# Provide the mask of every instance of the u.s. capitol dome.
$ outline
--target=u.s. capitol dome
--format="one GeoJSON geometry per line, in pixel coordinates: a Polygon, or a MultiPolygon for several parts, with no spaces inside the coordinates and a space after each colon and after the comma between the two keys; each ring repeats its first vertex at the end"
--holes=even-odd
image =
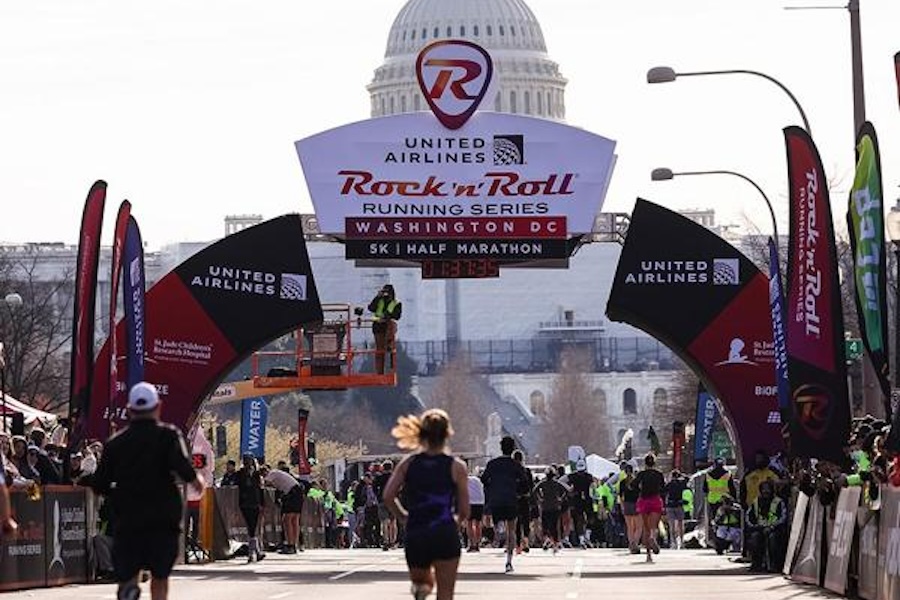
{"type": "Polygon", "coordinates": [[[409,0],[396,17],[388,37],[384,63],[376,69],[373,81],[367,86],[371,100],[371,113],[373,117],[427,110],[427,105],[419,89],[415,69],[416,58],[421,48],[438,39],[465,39],[476,43],[488,50],[494,62],[497,94],[492,100],[486,98],[482,108],[561,121],[565,118],[564,92],[567,81],[560,73],[558,64],[550,59],[539,22],[523,0],[409,0]]]}

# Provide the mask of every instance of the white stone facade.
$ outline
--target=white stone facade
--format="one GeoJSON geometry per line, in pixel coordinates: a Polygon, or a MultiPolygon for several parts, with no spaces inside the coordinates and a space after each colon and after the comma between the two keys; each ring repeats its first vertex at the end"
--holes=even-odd
{"type": "Polygon", "coordinates": [[[567,81],[560,73],[558,65],[548,55],[540,25],[523,0],[410,0],[399,12],[389,33],[384,63],[376,69],[373,80],[368,87],[373,117],[429,110],[419,89],[415,69],[416,56],[423,46],[440,39],[468,39],[490,51],[495,67],[495,97],[485,100],[482,109],[532,116],[561,121],[565,119],[565,88],[567,81]]]}

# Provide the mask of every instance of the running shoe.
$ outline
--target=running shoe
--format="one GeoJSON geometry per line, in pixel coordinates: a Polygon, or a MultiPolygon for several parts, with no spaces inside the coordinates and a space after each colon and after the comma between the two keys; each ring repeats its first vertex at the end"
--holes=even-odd
{"type": "Polygon", "coordinates": [[[505,573],[512,573],[514,570],[513,566],[511,562],[507,562],[505,566],[505,573]]]}
{"type": "Polygon", "coordinates": [[[117,593],[117,600],[138,600],[141,592],[140,588],[135,582],[130,582],[119,589],[117,593]]]}
{"type": "Polygon", "coordinates": [[[428,597],[429,592],[428,588],[419,586],[413,585],[411,590],[414,600],[424,600],[428,597]]]}

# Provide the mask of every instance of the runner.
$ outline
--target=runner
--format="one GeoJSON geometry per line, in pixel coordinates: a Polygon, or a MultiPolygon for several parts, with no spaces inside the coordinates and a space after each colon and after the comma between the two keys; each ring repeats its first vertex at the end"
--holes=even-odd
{"type": "Polygon", "coordinates": [[[515,449],[515,440],[509,436],[504,436],[500,444],[502,455],[489,461],[481,478],[485,488],[486,502],[489,507],[496,528],[501,522],[505,523],[506,539],[506,553],[507,557],[505,572],[510,574],[513,570],[512,559],[516,545],[516,529],[518,490],[522,487],[525,477],[524,468],[510,457],[515,449]]]}
{"type": "Polygon", "coordinates": [[[484,487],[479,477],[476,473],[468,476],[468,485],[470,509],[469,518],[467,524],[468,552],[480,552],[480,548],[482,537],[482,520],[484,517],[484,502],[485,504],[484,487]]]}
{"type": "Polygon", "coordinates": [[[512,455],[513,460],[523,468],[525,478],[520,481],[517,493],[517,524],[516,533],[518,540],[515,553],[530,552],[530,547],[529,541],[530,535],[531,507],[532,503],[532,495],[534,484],[533,476],[529,470],[524,467],[524,455],[521,450],[515,450],[512,455]]]}
{"type": "Polygon", "coordinates": [[[405,521],[406,538],[404,548],[411,581],[413,597],[417,600],[424,600],[436,585],[438,600],[448,600],[453,598],[460,555],[459,524],[467,521],[469,513],[468,479],[465,464],[447,453],[447,440],[453,433],[447,413],[439,409],[429,409],[421,417],[409,416],[399,418],[392,432],[400,448],[418,451],[404,459],[396,468],[384,491],[384,498],[387,508],[401,521],[405,521]],[[403,507],[397,499],[402,488],[408,508],[403,507]],[[457,514],[452,514],[455,506],[457,514]]]}
{"type": "Polygon", "coordinates": [[[151,595],[154,600],[166,600],[168,593],[168,579],[178,554],[184,505],[174,475],[200,490],[205,486],[202,477],[194,471],[183,436],[176,427],[159,422],[161,403],[154,385],[141,381],[130,390],[127,405],[130,425],[108,440],[92,482],[95,491],[110,498],[116,514],[113,559],[120,600],[136,600],[141,593],[136,580],[141,569],[149,569],[152,576],[151,595]]]}
{"type": "Polygon", "coordinates": [[[237,471],[238,503],[239,509],[247,527],[248,545],[248,563],[252,563],[265,558],[265,554],[260,549],[259,533],[260,516],[262,512],[265,498],[263,488],[263,475],[259,470],[255,456],[249,453],[242,455],[242,468],[237,471]]]}
{"type": "Polygon", "coordinates": [[[665,486],[665,479],[661,472],[655,468],[655,456],[650,452],[644,459],[645,469],[636,475],[633,487],[639,490],[640,496],[637,502],[637,511],[641,516],[643,528],[643,541],[647,553],[646,562],[653,562],[651,553],[659,553],[659,546],[656,538],[660,519],[663,509],[662,491],[665,486]]]}
{"type": "Polygon", "coordinates": [[[2,452],[0,452],[0,540],[6,535],[11,535],[15,533],[17,529],[17,524],[12,516],[7,484],[6,483],[6,475],[4,459],[2,452]]]}

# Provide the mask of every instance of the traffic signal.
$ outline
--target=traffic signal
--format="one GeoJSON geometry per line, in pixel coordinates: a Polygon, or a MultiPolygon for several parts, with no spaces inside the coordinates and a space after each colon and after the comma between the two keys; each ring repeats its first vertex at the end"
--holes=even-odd
{"type": "Polygon", "coordinates": [[[317,463],[316,454],[316,442],[310,438],[307,442],[307,458],[310,464],[313,465],[317,463]]]}
{"type": "Polygon", "coordinates": [[[216,453],[217,457],[224,457],[228,455],[227,433],[225,425],[218,425],[215,429],[216,434],[215,438],[216,446],[216,453]]]}

